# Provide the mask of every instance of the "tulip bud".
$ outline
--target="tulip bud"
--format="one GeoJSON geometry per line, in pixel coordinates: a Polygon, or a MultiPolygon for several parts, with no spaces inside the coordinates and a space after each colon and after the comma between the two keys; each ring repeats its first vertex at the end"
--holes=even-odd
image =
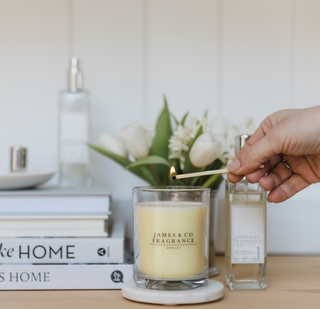
{"type": "Polygon", "coordinates": [[[99,139],[99,146],[103,148],[118,155],[123,157],[127,157],[128,155],[128,153],[124,144],[119,138],[110,133],[106,132],[102,134],[99,139]]]}
{"type": "Polygon", "coordinates": [[[239,131],[238,127],[234,126],[232,126],[227,135],[226,140],[229,146],[229,147],[234,148],[235,146],[235,136],[239,134],[239,131]]]}
{"type": "Polygon", "coordinates": [[[246,120],[239,125],[238,124],[238,128],[239,134],[253,134],[255,129],[254,122],[253,118],[247,118],[246,120]]]}
{"type": "Polygon", "coordinates": [[[229,121],[223,118],[214,118],[211,123],[209,128],[209,132],[213,134],[220,134],[224,136],[227,132],[229,125],[229,121]]]}
{"type": "Polygon", "coordinates": [[[208,132],[199,136],[194,143],[191,149],[189,154],[191,162],[195,167],[205,167],[211,163],[223,154],[224,150],[223,136],[217,134],[213,135],[208,132]]]}
{"type": "Polygon", "coordinates": [[[134,123],[126,126],[121,130],[121,131],[119,135],[120,139],[122,140],[129,152],[130,153],[137,159],[139,159],[148,156],[149,152],[149,143],[147,134],[145,128],[141,123],[137,122],[134,123]]]}

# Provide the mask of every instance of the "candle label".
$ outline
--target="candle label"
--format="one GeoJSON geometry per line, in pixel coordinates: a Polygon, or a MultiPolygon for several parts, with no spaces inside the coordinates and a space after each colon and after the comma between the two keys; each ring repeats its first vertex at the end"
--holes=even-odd
{"type": "Polygon", "coordinates": [[[256,264],[260,263],[264,263],[264,258],[265,242],[264,244],[265,234],[264,217],[263,206],[259,205],[232,205],[231,210],[231,231],[232,235],[231,246],[231,260],[233,264],[241,264],[252,263],[256,264]]]}
{"type": "Polygon", "coordinates": [[[139,262],[141,272],[148,277],[161,278],[186,278],[196,276],[200,273],[205,270],[207,263],[206,255],[207,245],[207,240],[206,233],[208,221],[208,205],[200,203],[184,202],[152,202],[137,204],[135,217],[138,228],[139,262]]]}
{"type": "Polygon", "coordinates": [[[154,233],[150,245],[166,245],[167,249],[171,249],[172,246],[174,246],[178,249],[181,249],[181,247],[175,245],[196,245],[194,234],[193,232],[187,232],[185,233],[154,233]]]}

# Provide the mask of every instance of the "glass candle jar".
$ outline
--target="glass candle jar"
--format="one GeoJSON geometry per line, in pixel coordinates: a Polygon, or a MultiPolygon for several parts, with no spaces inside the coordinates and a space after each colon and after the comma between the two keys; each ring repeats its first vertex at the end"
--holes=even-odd
{"type": "Polygon", "coordinates": [[[209,218],[210,188],[194,187],[189,187],[138,187],[133,189],[134,233],[134,279],[137,285],[144,288],[162,290],[182,290],[202,287],[206,285],[208,278],[208,240],[209,218]]]}

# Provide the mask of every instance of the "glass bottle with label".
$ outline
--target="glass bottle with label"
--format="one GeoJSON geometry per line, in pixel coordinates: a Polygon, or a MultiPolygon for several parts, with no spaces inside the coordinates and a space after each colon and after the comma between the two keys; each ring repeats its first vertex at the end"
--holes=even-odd
{"type": "MultiPolygon", "coordinates": [[[[267,286],[265,281],[266,265],[266,192],[257,184],[251,184],[245,178],[236,184],[226,183],[226,189],[227,211],[227,225],[226,250],[225,254],[226,266],[225,281],[231,290],[264,290],[267,286]]],[[[250,135],[237,135],[235,145],[237,153],[245,143],[249,139],[250,135]]]]}
{"type": "Polygon", "coordinates": [[[89,92],[82,90],[82,73],[79,67],[79,61],[75,56],[71,60],[71,65],[68,73],[69,77],[69,85],[68,90],[61,91],[59,101],[59,183],[61,187],[75,187],[90,185],[90,177],[88,151],[87,147],[85,143],[89,141],[89,92]]]}

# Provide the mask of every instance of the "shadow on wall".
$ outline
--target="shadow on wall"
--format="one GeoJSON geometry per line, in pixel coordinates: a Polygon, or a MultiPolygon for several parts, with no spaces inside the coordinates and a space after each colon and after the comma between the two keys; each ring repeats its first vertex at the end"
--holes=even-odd
{"type": "Polygon", "coordinates": [[[133,253],[133,213],[132,200],[124,199],[125,200],[117,199],[116,200],[112,200],[111,206],[111,210],[112,214],[111,215],[112,221],[121,221],[125,222],[126,229],[125,238],[129,240],[130,248],[133,253]]]}

